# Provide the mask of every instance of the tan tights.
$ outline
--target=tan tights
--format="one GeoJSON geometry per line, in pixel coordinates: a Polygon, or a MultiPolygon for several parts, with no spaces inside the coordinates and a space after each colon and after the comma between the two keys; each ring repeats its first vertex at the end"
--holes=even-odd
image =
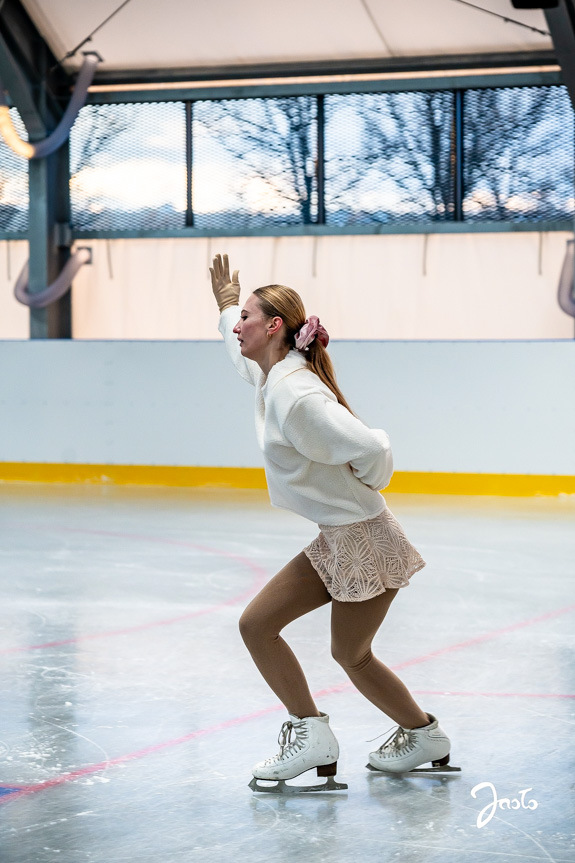
{"type": "Polygon", "coordinates": [[[333,600],[306,555],[302,551],[280,571],[247,606],[240,620],[240,631],[256,665],[266,681],[291,714],[301,718],[319,715],[301,667],[293,652],[279,633],[290,622],[331,601],[332,605],[331,620],[332,655],[345,671],[354,685],[362,694],[395,722],[405,728],[421,727],[430,723],[427,715],[418,706],[401,680],[371,653],[371,644],[398,590],[390,589],[377,597],[360,602],[341,602],[333,600]]]}

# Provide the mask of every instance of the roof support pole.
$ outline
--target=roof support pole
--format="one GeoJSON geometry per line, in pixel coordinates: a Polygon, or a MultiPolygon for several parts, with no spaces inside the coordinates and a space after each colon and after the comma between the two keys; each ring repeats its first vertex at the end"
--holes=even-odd
{"type": "MultiPolygon", "coordinates": [[[[48,158],[30,161],[29,166],[30,200],[29,211],[29,279],[28,290],[30,294],[41,293],[56,278],[70,255],[71,235],[69,227],[70,220],[69,185],[69,148],[67,142],[48,158]]],[[[30,338],[71,338],[71,293],[69,290],[63,297],[44,308],[30,309],[30,338]]]]}
{"type": "MultiPolygon", "coordinates": [[[[552,37],[556,55],[561,68],[563,80],[568,90],[572,105],[575,111],[575,0],[559,0],[559,7],[545,10],[545,16],[552,37]]],[[[568,244],[563,270],[560,282],[559,300],[561,307],[566,313],[571,314],[575,304],[575,269],[573,265],[573,246],[568,244]],[[570,280],[570,292],[567,284],[570,280]]],[[[573,226],[575,236],[575,219],[573,226]]]]}
{"type": "MultiPolygon", "coordinates": [[[[68,100],[71,81],[59,67],[53,54],[33,23],[19,0],[5,0],[0,14],[0,80],[8,92],[11,104],[18,108],[27,128],[31,142],[42,140],[56,128],[68,100]]],[[[70,254],[69,149],[68,142],[50,156],[29,162],[29,277],[28,290],[30,294],[42,292],[55,279],[70,254]]],[[[30,338],[71,338],[70,291],[64,297],[42,309],[30,309],[30,338]]]]}
{"type": "Polygon", "coordinates": [[[323,94],[320,94],[316,97],[317,101],[317,191],[318,198],[317,219],[317,224],[325,224],[326,219],[325,206],[325,103],[325,98],[323,94]]]}

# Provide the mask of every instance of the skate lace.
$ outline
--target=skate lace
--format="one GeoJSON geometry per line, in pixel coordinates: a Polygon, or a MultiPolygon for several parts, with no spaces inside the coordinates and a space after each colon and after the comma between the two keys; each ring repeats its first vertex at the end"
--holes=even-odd
{"type": "Polygon", "coordinates": [[[303,748],[306,739],[308,735],[308,731],[304,722],[295,724],[288,720],[282,726],[278,738],[278,742],[280,746],[279,758],[284,757],[284,754],[293,754],[303,748]]]}
{"type": "Polygon", "coordinates": [[[399,725],[386,741],[379,747],[378,752],[382,755],[397,755],[405,753],[412,750],[415,745],[415,737],[411,730],[405,729],[399,725]]]}

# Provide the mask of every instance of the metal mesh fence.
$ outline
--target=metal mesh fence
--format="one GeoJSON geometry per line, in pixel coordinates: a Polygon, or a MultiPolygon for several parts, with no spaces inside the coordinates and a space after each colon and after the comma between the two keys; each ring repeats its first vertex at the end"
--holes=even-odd
{"type": "Polygon", "coordinates": [[[344,226],[356,224],[425,221],[443,221],[453,218],[454,212],[452,157],[454,96],[452,92],[432,91],[325,96],[325,202],[327,224],[344,226]]]}
{"type": "MultiPolygon", "coordinates": [[[[330,95],[323,97],[323,118],[315,96],[197,101],[191,107],[192,174],[188,179],[186,163],[186,112],[184,102],[88,106],[82,110],[71,134],[71,196],[73,227],[77,230],[176,230],[190,224],[201,230],[247,230],[318,223],[324,211],[326,225],[341,226],[443,222],[463,217],[465,222],[564,220],[573,217],[575,192],[573,112],[565,86],[470,89],[463,94],[462,124],[456,122],[457,101],[452,90],[330,95]],[[463,201],[455,201],[457,170],[462,177],[463,201]],[[318,146],[324,121],[324,160],[320,165],[318,146]],[[192,210],[187,209],[187,182],[191,182],[192,210]],[[460,147],[456,138],[457,128],[464,128],[460,147]],[[323,171],[324,207],[319,200],[323,171]],[[457,164],[457,153],[463,152],[462,164],[457,164]]],[[[1,147],[0,230],[26,229],[27,187],[25,162],[1,147]]]]}
{"type": "Polygon", "coordinates": [[[574,135],[573,112],[566,88],[560,86],[469,90],[465,92],[463,117],[464,139],[463,185],[464,191],[463,209],[465,221],[496,220],[530,221],[566,219],[574,215],[574,135]]]}
{"type": "Polygon", "coordinates": [[[73,127],[70,139],[71,195],[72,224],[76,230],[133,230],[182,228],[185,224],[186,198],[186,132],[184,104],[180,102],[92,105],[82,109],[73,127]]]}
{"type": "Polygon", "coordinates": [[[200,101],[193,104],[193,197],[194,227],[206,229],[237,229],[279,225],[299,225],[313,223],[317,218],[317,182],[316,171],[317,149],[317,100],[312,97],[292,97],[288,98],[200,101]]]}
{"type": "MultiPolygon", "coordinates": [[[[28,162],[26,158],[18,156],[0,139],[0,230],[10,232],[26,232],[28,225],[29,188],[28,179],[28,162]]],[[[9,112],[13,123],[20,137],[27,141],[28,135],[17,109],[13,108],[9,112]]]]}

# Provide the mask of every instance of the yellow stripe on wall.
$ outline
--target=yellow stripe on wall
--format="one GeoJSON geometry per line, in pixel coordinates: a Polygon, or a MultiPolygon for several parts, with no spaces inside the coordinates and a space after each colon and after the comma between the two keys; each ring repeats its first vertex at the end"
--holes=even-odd
{"type": "Polygon", "coordinates": [[[182,466],[140,465],[71,464],[37,463],[5,463],[0,463],[0,481],[115,484],[122,485],[151,485],[189,487],[214,486],[248,489],[267,489],[263,468],[205,467],[182,466]]]}
{"type": "Polygon", "coordinates": [[[575,494],[575,476],[567,475],[482,474],[469,473],[413,472],[396,472],[386,492],[467,495],[523,496],[575,494]]]}
{"type": "MultiPolygon", "coordinates": [[[[266,489],[264,469],[258,468],[171,466],[31,463],[0,462],[0,482],[81,483],[130,485],[150,485],[184,487],[200,487],[204,486],[246,489],[266,489]]],[[[473,473],[423,472],[407,472],[397,471],[385,492],[394,493],[408,493],[468,495],[522,496],[575,494],[575,476],[569,475],[479,474],[473,473]]]]}

